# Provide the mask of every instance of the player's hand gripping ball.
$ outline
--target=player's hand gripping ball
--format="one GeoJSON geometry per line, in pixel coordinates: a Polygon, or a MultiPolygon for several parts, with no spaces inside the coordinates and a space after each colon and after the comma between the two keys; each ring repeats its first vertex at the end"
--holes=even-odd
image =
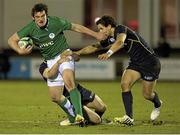
{"type": "Polygon", "coordinates": [[[33,46],[33,40],[29,37],[24,37],[20,39],[18,43],[18,44],[21,49],[26,48],[29,46],[33,46]]]}

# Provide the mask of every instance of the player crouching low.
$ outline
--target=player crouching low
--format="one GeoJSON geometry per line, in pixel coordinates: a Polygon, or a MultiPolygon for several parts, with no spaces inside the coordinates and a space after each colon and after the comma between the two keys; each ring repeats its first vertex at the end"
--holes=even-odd
{"type": "MultiPolygon", "coordinates": [[[[67,100],[65,105],[61,106],[63,105],[60,106],[68,116],[68,119],[65,120],[59,123],[62,126],[76,125],[78,124],[81,126],[83,126],[87,124],[99,124],[103,121],[102,120],[101,118],[104,113],[106,109],[106,106],[100,97],[99,97],[94,93],[92,91],[88,90],[80,85],[81,84],[77,84],[77,87],[81,95],[81,101],[83,108],[83,117],[86,119],[82,121],[81,116],[79,117],[77,114],[75,118],[75,112],[70,99],[68,90],[64,87],[63,95],[66,99],[67,100]],[[90,110],[92,109],[96,110],[94,111],[90,110]]],[[[46,62],[43,62],[40,66],[39,70],[41,74],[45,81],[48,78],[50,78],[57,75],[58,70],[58,66],[62,63],[67,61],[73,57],[75,61],[79,61],[79,57],[71,52],[72,51],[67,51],[66,53],[62,55],[61,59],[60,59],[49,69],[46,62]]]]}

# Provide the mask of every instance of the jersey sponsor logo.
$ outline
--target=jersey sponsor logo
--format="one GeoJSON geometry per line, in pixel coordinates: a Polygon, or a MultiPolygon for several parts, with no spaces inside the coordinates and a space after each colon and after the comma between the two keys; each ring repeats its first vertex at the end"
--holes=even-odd
{"type": "Polygon", "coordinates": [[[40,48],[47,47],[55,44],[53,43],[55,42],[51,41],[50,42],[42,44],[39,46],[40,48]]]}
{"type": "Polygon", "coordinates": [[[54,33],[50,33],[49,36],[50,39],[52,39],[56,36],[55,35],[54,33]]]}
{"type": "Polygon", "coordinates": [[[154,78],[151,76],[144,76],[144,79],[148,80],[152,80],[154,78]]]}
{"type": "Polygon", "coordinates": [[[111,41],[109,42],[115,42],[115,39],[113,38],[108,39],[111,41]]]}
{"type": "Polygon", "coordinates": [[[90,93],[92,94],[88,97],[91,99],[93,98],[94,93],[90,93]]]}

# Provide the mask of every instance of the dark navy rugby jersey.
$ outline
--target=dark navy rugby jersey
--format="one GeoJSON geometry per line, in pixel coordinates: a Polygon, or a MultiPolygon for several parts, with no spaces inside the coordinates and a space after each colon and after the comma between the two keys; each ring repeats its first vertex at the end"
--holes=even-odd
{"type": "Polygon", "coordinates": [[[126,34],[126,38],[124,43],[123,46],[124,50],[126,50],[126,51],[130,57],[131,62],[143,62],[150,58],[148,57],[155,56],[153,49],[151,49],[142,37],[137,33],[126,26],[122,25],[117,25],[114,32],[114,37],[111,36],[107,38],[107,39],[100,42],[101,46],[104,48],[112,44],[116,41],[117,37],[120,33],[124,33],[126,34]]]}
{"type": "Polygon", "coordinates": [[[47,80],[44,76],[43,78],[43,73],[46,68],[48,68],[47,63],[45,62],[43,62],[40,64],[39,71],[44,80],[47,81],[47,80]]]}

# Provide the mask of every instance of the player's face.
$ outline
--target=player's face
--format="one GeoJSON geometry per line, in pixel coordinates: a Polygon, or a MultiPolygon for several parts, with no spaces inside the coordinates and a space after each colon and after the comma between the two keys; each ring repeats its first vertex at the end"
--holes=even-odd
{"type": "Polygon", "coordinates": [[[109,25],[106,27],[101,24],[99,24],[97,25],[99,32],[100,32],[106,35],[107,37],[111,35],[111,26],[109,25]]]}
{"type": "Polygon", "coordinates": [[[36,24],[40,27],[42,27],[46,25],[47,20],[47,16],[45,12],[46,11],[40,11],[42,12],[37,12],[35,13],[33,18],[36,24]]]}

